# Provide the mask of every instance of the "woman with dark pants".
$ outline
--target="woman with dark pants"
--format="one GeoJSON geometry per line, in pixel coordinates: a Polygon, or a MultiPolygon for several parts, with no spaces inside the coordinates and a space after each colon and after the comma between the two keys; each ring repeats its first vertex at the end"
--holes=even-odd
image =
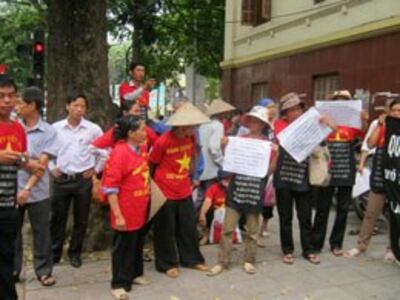
{"type": "MultiPolygon", "coordinates": [[[[340,256],[344,254],[342,249],[347,221],[348,210],[352,200],[352,188],[355,183],[356,167],[355,151],[354,147],[355,139],[362,136],[362,132],[358,129],[342,126],[338,126],[336,130],[328,136],[328,145],[331,158],[331,178],[330,185],[326,187],[317,188],[316,197],[317,197],[316,206],[316,213],[313,225],[313,246],[316,251],[320,252],[323,247],[325,239],[330,209],[333,197],[336,194],[337,203],[336,208],[336,215],[333,228],[329,239],[331,252],[336,256],[340,256]]],[[[347,91],[336,91],[332,100],[350,100],[352,95],[347,91]]]]}
{"type": "MultiPolygon", "coordinates": [[[[293,264],[294,260],[293,254],[294,250],[294,246],[292,232],[293,204],[295,202],[300,231],[300,235],[303,257],[313,264],[318,264],[320,261],[319,256],[315,254],[312,244],[311,204],[311,188],[309,184],[308,167],[308,158],[300,164],[296,161],[280,146],[279,151],[276,171],[274,175],[274,184],[276,191],[277,208],[279,216],[281,245],[283,253],[283,262],[287,264],[293,264]]],[[[303,114],[305,109],[305,105],[296,93],[291,93],[286,95],[280,100],[281,104],[281,112],[282,119],[275,121],[275,135],[276,135],[303,114]]],[[[325,118],[321,118],[321,122],[334,128],[325,118]]]]}
{"type": "Polygon", "coordinates": [[[140,147],[146,141],[145,123],[137,116],[128,116],[119,120],[118,125],[114,130],[114,139],[124,141],[116,144],[107,162],[102,181],[102,193],[105,194],[110,205],[110,213],[111,225],[114,230],[114,234],[112,254],[112,270],[111,293],[117,299],[128,299],[128,293],[131,289],[131,283],[148,281],[143,276],[143,261],[142,254],[144,242],[144,234],[150,195],[149,180],[149,170],[146,152],[140,147]]]}

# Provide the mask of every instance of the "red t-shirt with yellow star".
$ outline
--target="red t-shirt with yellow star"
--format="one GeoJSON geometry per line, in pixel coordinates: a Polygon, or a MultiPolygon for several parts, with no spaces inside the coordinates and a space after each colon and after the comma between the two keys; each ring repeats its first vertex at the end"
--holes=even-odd
{"type": "MultiPolygon", "coordinates": [[[[127,142],[116,144],[108,160],[103,174],[101,186],[102,190],[114,190],[118,195],[118,201],[121,212],[125,219],[126,225],[128,231],[137,230],[141,228],[146,222],[148,208],[150,196],[149,173],[149,169],[147,161],[147,152],[136,153],[127,142]]],[[[111,227],[115,228],[115,215],[110,210],[111,227]]]]}
{"type": "Polygon", "coordinates": [[[191,160],[195,153],[195,142],[194,137],[190,137],[179,139],[172,131],[168,131],[159,138],[154,145],[149,158],[150,162],[157,165],[154,177],[154,179],[168,200],[182,200],[187,197],[191,196],[192,192],[191,188],[190,171],[191,160]]]}
{"type": "Polygon", "coordinates": [[[13,121],[6,123],[0,123],[0,150],[11,150],[19,152],[27,152],[27,141],[25,131],[21,124],[17,122],[13,121]]]}
{"type": "MultiPolygon", "coordinates": [[[[22,153],[27,151],[27,141],[25,131],[23,127],[19,123],[15,122],[0,122],[0,150],[5,150],[14,151],[22,153]]],[[[17,192],[17,176],[18,168],[17,164],[8,165],[0,163],[0,181],[2,185],[0,187],[0,208],[6,208],[15,207],[15,200],[17,192]]]]}

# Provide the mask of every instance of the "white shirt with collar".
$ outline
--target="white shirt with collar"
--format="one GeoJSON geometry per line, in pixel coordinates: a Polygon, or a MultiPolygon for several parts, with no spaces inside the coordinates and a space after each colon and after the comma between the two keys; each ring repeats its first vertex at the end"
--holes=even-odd
{"type": "Polygon", "coordinates": [[[83,118],[78,126],[74,127],[70,126],[67,119],[62,120],[53,124],[53,126],[57,132],[59,142],[59,146],[56,160],[54,165],[50,167],[52,169],[56,167],[63,173],[70,175],[81,173],[91,168],[94,168],[96,172],[100,172],[102,163],[96,156],[96,154],[91,150],[90,145],[94,140],[103,134],[102,130],[98,125],[83,118]]]}

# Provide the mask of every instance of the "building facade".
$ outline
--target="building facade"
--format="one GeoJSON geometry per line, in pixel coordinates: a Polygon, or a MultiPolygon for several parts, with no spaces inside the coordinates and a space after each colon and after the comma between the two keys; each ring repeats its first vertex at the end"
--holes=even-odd
{"type": "Polygon", "coordinates": [[[248,108],[261,98],[266,96],[278,99],[285,94],[292,91],[306,94],[307,101],[311,104],[313,100],[324,99],[336,89],[349,89],[353,94],[357,91],[369,91],[371,96],[375,93],[389,91],[400,94],[400,17],[400,0],[227,0],[226,5],[225,45],[224,60],[221,64],[223,71],[223,92],[224,98],[243,110],[248,108]]]}

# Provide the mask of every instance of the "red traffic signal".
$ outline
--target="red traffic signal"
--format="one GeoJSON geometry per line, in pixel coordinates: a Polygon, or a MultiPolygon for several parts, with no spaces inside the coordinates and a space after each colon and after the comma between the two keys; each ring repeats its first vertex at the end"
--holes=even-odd
{"type": "Polygon", "coordinates": [[[44,44],[41,42],[36,42],[33,47],[34,54],[35,53],[43,53],[44,51],[44,44]]]}
{"type": "Polygon", "coordinates": [[[7,71],[7,66],[4,64],[0,64],[0,74],[5,74],[7,71]]]}

